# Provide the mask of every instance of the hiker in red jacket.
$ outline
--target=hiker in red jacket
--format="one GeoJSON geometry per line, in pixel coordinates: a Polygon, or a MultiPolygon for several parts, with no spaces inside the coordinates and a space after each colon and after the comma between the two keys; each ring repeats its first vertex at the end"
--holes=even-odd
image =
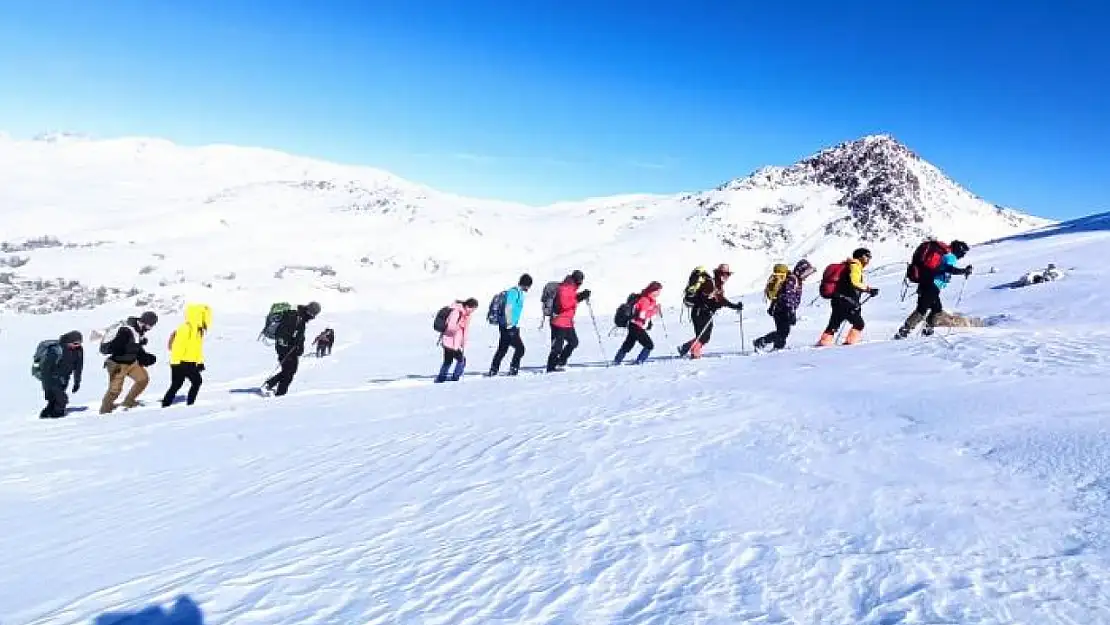
{"type": "Polygon", "coordinates": [[[641,364],[647,359],[654,346],[653,342],[647,332],[652,327],[651,319],[661,311],[657,299],[662,287],[661,283],[653,281],[643,290],[633,306],[632,317],[628,323],[628,335],[615,356],[614,363],[619,365],[635,344],[639,343],[642,347],[634,363],[641,364]]]}
{"type": "Polygon", "coordinates": [[[578,303],[589,299],[591,292],[587,289],[579,291],[585,276],[580,270],[576,270],[565,278],[557,290],[553,304],[553,315],[550,322],[552,337],[552,345],[547,361],[546,372],[561,371],[565,367],[570,356],[579,343],[574,326],[574,318],[578,303]]]}

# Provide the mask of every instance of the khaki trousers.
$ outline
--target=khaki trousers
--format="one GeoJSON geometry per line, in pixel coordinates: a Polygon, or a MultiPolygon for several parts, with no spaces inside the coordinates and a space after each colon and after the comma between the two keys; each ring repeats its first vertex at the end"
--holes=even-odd
{"type": "Polygon", "coordinates": [[[143,392],[149,383],[149,376],[145,369],[137,363],[123,364],[117,363],[109,359],[104,364],[109,376],[109,387],[103,398],[100,410],[100,414],[110,413],[117,407],[115,402],[121,393],[126,379],[130,377],[133,383],[122,404],[125,408],[132,408],[138,405],[137,399],[143,392]]]}

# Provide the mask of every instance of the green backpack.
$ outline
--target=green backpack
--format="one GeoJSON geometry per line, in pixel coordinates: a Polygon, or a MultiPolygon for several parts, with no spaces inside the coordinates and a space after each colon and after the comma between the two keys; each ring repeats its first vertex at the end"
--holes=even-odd
{"type": "Polygon", "coordinates": [[[280,325],[283,314],[292,309],[291,305],[286,302],[279,302],[272,305],[269,312],[266,317],[265,323],[261,333],[262,337],[272,341],[276,340],[276,333],[280,325]]]}

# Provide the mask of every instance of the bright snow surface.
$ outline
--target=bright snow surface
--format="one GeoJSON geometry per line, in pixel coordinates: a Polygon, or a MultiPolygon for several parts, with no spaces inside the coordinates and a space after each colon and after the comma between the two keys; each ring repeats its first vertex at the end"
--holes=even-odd
{"type": "MultiPolygon", "coordinates": [[[[256,386],[273,364],[272,352],[255,341],[259,319],[218,315],[207,348],[207,379],[198,405],[94,415],[106,381],[93,346],[87,355],[85,383],[74,402],[95,407],[58,421],[39,421],[39,396],[27,371],[35,342],[77,326],[86,331],[118,316],[112,311],[5,320],[2,348],[4,454],[0,454],[0,620],[5,624],[78,623],[189,597],[203,613],[164,623],[795,623],[1110,623],[1110,425],[1110,327],[1105,265],[1108,220],[1090,220],[971,250],[975,271],[958,308],[965,313],[1009,316],[997,326],[899,342],[887,341],[911,305],[899,302],[900,268],[877,259],[871,280],[884,291],[866,307],[868,341],[860,346],[810,349],[827,317],[824,300],[803,309],[788,352],[744,357],[734,314],[724,313],[703,361],[673,360],[674,348],[689,332],[673,311],[654,329],[658,359],[640,367],[605,368],[586,309],[579,310],[580,348],[567,373],[429,384],[440,360],[429,318],[323,314],[308,333],[336,327],[338,344],[329,359],[306,358],[288,397],[270,400],[234,391],[256,386]],[[1065,280],[1021,289],[994,288],[1051,261],[1068,271],[1065,280]]],[[[476,318],[468,372],[485,370],[496,333],[476,318]]],[[[747,295],[747,342],[771,328],[757,296],[747,295]]],[[[526,368],[541,364],[547,340],[528,318],[526,368]]],[[[153,401],[165,390],[168,368],[160,361],[145,399],[153,401]]],[[[178,319],[164,318],[150,339],[158,353],[178,319]]],[[[943,296],[951,309],[963,283],[958,277],[943,296]]],[[[616,348],[617,336],[604,338],[607,359],[616,348]]],[[[604,336],[611,312],[597,310],[604,336]]],[[[538,311],[538,292],[532,292],[527,311],[538,311]]],[[[804,303],[817,293],[811,279],[804,303]]]]}

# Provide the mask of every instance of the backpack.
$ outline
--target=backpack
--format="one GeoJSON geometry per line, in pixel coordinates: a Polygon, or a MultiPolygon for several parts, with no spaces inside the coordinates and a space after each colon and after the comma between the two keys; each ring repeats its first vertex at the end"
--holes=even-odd
{"type": "Polygon", "coordinates": [[[544,317],[550,317],[555,314],[554,307],[554,303],[558,288],[560,283],[556,281],[552,281],[547,283],[544,287],[541,296],[541,301],[544,317]]]}
{"type": "Polygon", "coordinates": [[[696,295],[705,283],[712,278],[704,266],[699,266],[694,269],[689,276],[683,297],[683,304],[688,307],[694,306],[696,295]]]}
{"type": "Polygon", "coordinates": [[[436,313],[433,323],[433,329],[438,333],[443,334],[447,329],[448,319],[452,311],[452,306],[444,306],[436,313]]]}
{"type": "Polygon", "coordinates": [[[277,332],[281,324],[284,313],[293,309],[288,302],[279,302],[272,305],[269,312],[266,317],[264,327],[261,335],[270,340],[276,340],[277,336],[277,332]]]}
{"type": "Polygon", "coordinates": [[[99,353],[102,355],[111,355],[112,351],[111,344],[116,338],[121,329],[126,328],[130,331],[132,331],[125,320],[116,323],[108,327],[100,337],[99,353]]]}
{"type": "Polygon", "coordinates": [[[848,268],[849,262],[844,260],[843,262],[835,263],[828,265],[824,271],[820,285],[819,290],[821,298],[830,299],[834,296],[843,277],[848,268]]]}
{"type": "Polygon", "coordinates": [[[774,265],[772,273],[769,277],[764,290],[764,296],[767,301],[774,302],[782,286],[785,282],[790,272],[790,268],[784,264],[780,263],[774,265]]]}
{"type": "Polygon", "coordinates": [[[950,252],[950,245],[934,239],[930,239],[921,243],[915,250],[906,271],[906,280],[912,283],[919,283],[922,279],[927,277],[940,267],[943,261],[943,257],[950,252]]]}
{"type": "Polygon", "coordinates": [[[492,325],[498,325],[504,321],[505,313],[505,307],[507,291],[501,291],[492,298],[490,302],[486,317],[487,321],[492,325]]]}
{"type": "Polygon", "coordinates": [[[42,381],[42,372],[41,370],[42,362],[48,352],[56,348],[60,348],[60,343],[56,340],[44,340],[38,344],[34,353],[31,371],[33,377],[38,380],[42,381]]]}
{"type": "Polygon", "coordinates": [[[617,307],[614,317],[614,326],[621,328],[627,328],[634,316],[634,306],[639,297],[639,293],[631,293],[627,298],[626,302],[617,307]]]}

